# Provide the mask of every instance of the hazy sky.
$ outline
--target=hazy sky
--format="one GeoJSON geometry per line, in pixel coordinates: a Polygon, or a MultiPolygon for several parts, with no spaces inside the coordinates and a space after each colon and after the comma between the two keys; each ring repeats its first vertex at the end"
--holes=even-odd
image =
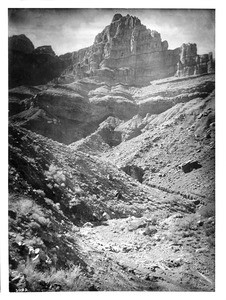
{"type": "Polygon", "coordinates": [[[115,13],[120,13],[125,16],[128,13],[139,18],[144,26],[152,30],[156,30],[161,34],[162,40],[167,40],[169,44],[169,50],[181,46],[182,43],[196,43],[198,48],[198,54],[208,53],[209,51],[215,52],[215,14],[214,10],[193,10],[189,9],[185,10],[176,9],[9,9],[9,35],[25,34],[33,43],[35,47],[46,45],[51,45],[53,49],[58,55],[78,50],[91,45],[94,41],[95,36],[104,29],[105,26],[109,25],[115,13]]]}

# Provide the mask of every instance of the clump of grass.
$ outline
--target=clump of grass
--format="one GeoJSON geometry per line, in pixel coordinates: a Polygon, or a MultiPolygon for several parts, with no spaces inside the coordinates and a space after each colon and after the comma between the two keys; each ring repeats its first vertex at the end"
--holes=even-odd
{"type": "Polygon", "coordinates": [[[44,272],[38,271],[35,266],[29,259],[26,263],[22,263],[18,266],[17,271],[22,274],[26,276],[27,286],[28,291],[36,292],[38,291],[42,291],[43,282],[47,286],[50,291],[54,285],[60,286],[60,289],[64,291],[81,291],[86,289],[87,284],[87,280],[84,274],[79,266],[73,266],[68,269],[57,270],[54,268],[48,271],[44,272]],[[42,286],[39,285],[42,283],[42,286]]]}
{"type": "Polygon", "coordinates": [[[32,217],[36,223],[40,224],[42,226],[48,227],[50,225],[50,221],[49,218],[45,218],[44,216],[39,214],[40,213],[34,213],[33,212],[32,217]]]}
{"type": "Polygon", "coordinates": [[[42,247],[44,244],[41,238],[39,237],[34,236],[32,239],[25,239],[24,242],[27,246],[31,246],[35,248],[38,247],[42,247]]]}

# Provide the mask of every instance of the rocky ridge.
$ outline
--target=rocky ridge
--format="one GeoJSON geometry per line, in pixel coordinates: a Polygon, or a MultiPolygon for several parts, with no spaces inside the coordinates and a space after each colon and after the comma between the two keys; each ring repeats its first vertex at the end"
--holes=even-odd
{"type": "Polygon", "coordinates": [[[35,48],[33,44],[25,35],[21,34],[22,35],[13,36],[9,37],[8,47],[9,53],[8,55],[9,59],[9,87],[11,88],[22,85],[34,85],[45,84],[54,78],[59,76],[66,67],[67,65],[56,55],[51,46],[43,46],[35,48]]]}

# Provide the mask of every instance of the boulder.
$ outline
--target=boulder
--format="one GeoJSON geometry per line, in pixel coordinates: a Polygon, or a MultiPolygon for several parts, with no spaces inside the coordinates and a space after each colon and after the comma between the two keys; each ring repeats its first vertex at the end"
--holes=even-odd
{"type": "Polygon", "coordinates": [[[128,165],[122,168],[122,170],[127,174],[141,183],[142,183],[143,180],[144,170],[140,167],[132,165],[128,165]]]}
{"type": "Polygon", "coordinates": [[[194,170],[194,169],[198,169],[202,167],[202,165],[197,161],[189,161],[183,164],[182,165],[181,167],[184,173],[188,173],[194,170]]]}
{"type": "Polygon", "coordinates": [[[145,235],[152,236],[156,234],[157,232],[157,228],[156,230],[155,226],[148,226],[145,230],[143,234],[145,235]]]}
{"type": "Polygon", "coordinates": [[[134,219],[136,220],[132,220],[129,225],[128,228],[129,231],[133,231],[138,229],[140,228],[144,228],[146,225],[146,221],[143,219],[134,219]]]}

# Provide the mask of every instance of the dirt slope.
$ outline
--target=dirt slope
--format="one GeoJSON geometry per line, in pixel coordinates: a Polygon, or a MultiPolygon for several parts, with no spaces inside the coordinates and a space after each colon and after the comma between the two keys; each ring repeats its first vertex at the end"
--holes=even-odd
{"type": "MultiPolygon", "coordinates": [[[[19,114],[12,113],[9,129],[9,233],[10,259],[10,291],[39,291],[84,290],[133,291],[137,290],[162,291],[213,291],[215,287],[215,209],[214,188],[215,132],[214,75],[176,80],[172,79],[153,82],[150,86],[139,89],[134,87],[127,88],[127,98],[137,107],[135,112],[123,119],[116,113],[120,106],[114,106],[113,115],[109,117],[107,112],[102,124],[99,116],[103,111],[107,97],[113,92],[116,98],[119,91],[126,93],[123,87],[105,88],[100,84],[79,82],[71,84],[70,88],[60,87],[55,88],[37,87],[18,88],[11,92],[12,107],[21,110],[19,114]],[[62,119],[73,113],[73,109],[67,113],[59,110],[62,104],[67,105],[68,100],[73,105],[87,108],[81,112],[89,113],[88,106],[98,107],[93,116],[99,120],[86,137],[68,146],[24,128],[35,129],[28,124],[40,124],[49,118],[51,111],[55,114],[61,113],[62,119]],[[55,112],[49,108],[56,101],[55,112]],[[40,99],[32,106],[33,99],[40,99]]],[[[82,123],[84,115],[76,114],[82,123]]],[[[43,127],[37,127],[43,135],[43,127]]],[[[51,135],[48,125],[45,130],[51,135]]]]}

